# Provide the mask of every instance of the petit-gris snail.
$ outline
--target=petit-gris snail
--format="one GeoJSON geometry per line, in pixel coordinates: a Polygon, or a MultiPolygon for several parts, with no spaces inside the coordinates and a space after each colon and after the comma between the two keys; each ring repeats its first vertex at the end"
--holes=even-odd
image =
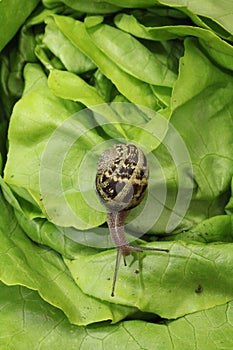
{"type": "Polygon", "coordinates": [[[169,252],[167,249],[163,249],[137,246],[133,246],[127,241],[124,230],[124,222],[129,210],[137,206],[143,199],[147,189],[149,172],[148,167],[147,160],[143,152],[133,144],[117,144],[103,152],[99,159],[96,177],[96,190],[102,202],[107,207],[107,221],[112,238],[114,243],[117,248],[117,255],[113,280],[111,296],[114,296],[115,287],[121,254],[123,256],[125,267],[126,265],[125,257],[134,251],[144,251],[144,250],[169,252]]]}

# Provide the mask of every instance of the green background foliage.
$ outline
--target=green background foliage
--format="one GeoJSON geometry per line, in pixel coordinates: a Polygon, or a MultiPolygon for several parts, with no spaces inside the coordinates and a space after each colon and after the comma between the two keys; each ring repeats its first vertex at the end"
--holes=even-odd
{"type": "Polygon", "coordinates": [[[233,164],[233,97],[232,56],[233,20],[232,1],[226,0],[215,4],[211,1],[185,1],[127,0],[86,1],[52,0],[22,2],[2,0],[0,4],[0,18],[3,29],[0,34],[0,165],[1,169],[0,188],[0,349],[7,349],[166,349],[232,349],[233,296],[233,205],[232,186],[233,164]],[[97,160],[105,143],[111,144],[114,140],[137,143],[145,149],[150,163],[150,184],[148,198],[130,215],[126,230],[146,233],[138,243],[149,246],[169,249],[169,253],[146,252],[127,256],[128,267],[120,266],[115,297],[110,296],[116,253],[112,248],[105,222],[106,215],[95,193],[94,183],[97,160]],[[190,165],[173,159],[173,141],[169,124],[182,138],[188,151],[190,165]],[[179,190],[186,201],[191,190],[192,196],[187,211],[175,206],[179,190]],[[57,181],[58,172],[62,192],[57,181]]]}

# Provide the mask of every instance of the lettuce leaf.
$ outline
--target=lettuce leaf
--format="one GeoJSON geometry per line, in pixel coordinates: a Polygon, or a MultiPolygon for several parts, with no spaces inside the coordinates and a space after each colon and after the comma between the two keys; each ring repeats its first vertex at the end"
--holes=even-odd
{"type": "Polygon", "coordinates": [[[0,50],[9,42],[2,51],[0,69],[0,168],[3,175],[0,179],[0,348],[60,348],[105,349],[118,347],[124,349],[213,349],[232,348],[232,287],[233,198],[232,193],[233,163],[232,148],[233,142],[232,5],[230,0],[214,4],[210,1],[186,2],[182,0],[112,0],[98,1],[43,0],[33,14],[32,12],[38,3],[21,4],[20,10],[10,2],[0,2],[0,17],[6,29],[0,36],[0,50]],[[116,253],[106,223],[106,213],[95,192],[95,177],[97,160],[102,151],[116,142],[134,142],[146,152],[150,167],[150,179],[147,195],[141,204],[129,214],[125,228],[128,239],[147,246],[169,248],[169,253],[144,252],[127,256],[128,267],[120,265],[114,298],[110,296],[116,253]]]}
{"type": "Polygon", "coordinates": [[[72,324],[83,325],[105,320],[110,320],[116,322],[134,312],[134,308],[129,308],[105,303],[87,296],[78,287],[75,283],[66,267],[61,256],[44,246],[36,244],[30,240],[19,226],[12,209],[1,195],[0,200],[1,211],[2,215],[0,223],[1,246],[0,251],[1,260],[0,265],[0,280],[7,285],[21,285],[29,288],[33,290],[37,290],[43,299],[60,309],[66,314],[72,324]],[[9,228],[5,232],[5,226],[9,228]]]}
{"type": "Polygon", "coordinates": [[[18,3],[13,0],[6,1],[2,1],[0,4],[0,19],[3,30],[1,31],[0,36],[0,52],[4,48],[7,43],[12,39],[18,30],[24,23],[27,18],[39,3],[39,0],[25,1],[18,2],[18,3]]]}
{"type": "Polygon", "coordinates": [[[231,303],[222,306],[218,306],[203,312],[198,312],[183,318],[164,324],[155,324],[141,320],[127,321],[115,325],[101,324],[91,325],[86,328],[70,324],[61,311],[46,303],[39,297],[37,293],[26,288],[17,286],[11,287],[0,284],[0,306],[1,310],[0,317],[0,325],[1,345],[4,349],[9,345],[20,350],[26,346],[32,349],[37,349],[38,345],[44,349],[57,348],[61,349],[74,348],[81,348],[87,350],[93,347],[100,350],[115,347],[117,338],[122,349],[179,349],[183,347],[188,350],[217,349],[224,347],[230,349],[233,345],[231,334],[232,332],[232,326],[233,308],[231,303]]]}

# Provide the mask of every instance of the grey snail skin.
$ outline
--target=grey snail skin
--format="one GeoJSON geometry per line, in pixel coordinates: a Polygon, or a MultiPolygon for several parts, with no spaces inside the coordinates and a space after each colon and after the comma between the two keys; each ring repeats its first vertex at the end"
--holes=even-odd
{"type": "Polygon", "coordinates": [[[125,267],[126,263],[125,257],[135,251],[160,251],[167,252],[169,250],[150,247],[133,246],[127,241],[124,230],[125,219],[129,211],[140,204],[145,195],[148,184],[149,171],[148,167],[148,163],[145,155],[139,148],[132,144],[117,144],[103,152],[99,159],[97,168],[96,181],[96,189],[101,201],[107,207],[107,221],[110,233],[117,250],[117,254],[111,294],[112,298],[114,296],[118,270],[121,256],[123,256],[125,267]]]}

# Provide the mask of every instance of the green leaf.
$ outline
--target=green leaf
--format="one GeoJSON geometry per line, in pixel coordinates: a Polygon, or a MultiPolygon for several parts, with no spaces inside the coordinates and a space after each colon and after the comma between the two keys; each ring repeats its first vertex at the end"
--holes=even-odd
{"type": "MultiPolygon", "coordinates": [[[[113,138],[119,139],[122,138],[136,142],[140,142],[144,146],[148,145],[149,150],[156,148],[163,138],[167,130],[168,123],[165,118],[146,108],[127,103],[116,103],[104,104],[105,102],[98,93],[96,89],[88,84],[82,79],[72,73],[56,70],[51,70],[48,80],[48,85],[54,94],[62,98],[80,102],[86,105],[91,110],[95,112],[94,116],[98,124],[102,126],[107,133],[113,138]],[[152,136],[151,128],[156,125],[156,130],[152,136]]],[[[98,142],[96,137],[95,144],[102,142],[101,138],[98,142]]]]}
{"type": "Polygon", "coordinates": [[[27,237],[19,226],[15,218],[14,213],[10,207],[5,201],[1,194],[0,199],[0,206],[2,215],[0,221],[0,280],[8,285],[21,285],[38,291],[42,298],[51,304],[63,310],[72,324],[84,325],[105,320],[110,320],[117,322],[135,310],[134,308],[127,308],[104,303],[85,295],[77,286],[70,275],[63,261],[62,257],[46,247],[35,244],[27,237]]]}
{"type": "Polygon", "coordinates": [[[79,231],[72,228],[67,228],[56,226],[50,222],[43,218],[38,217],[38,211],[27,203],[27,204],[31,211],[26,211],[25,201],[21,197],[17,196],[3,180],[0,176],[0,184],[5,198],[12,207],[13,207],[15,216],[20,226],[30,239],[40,244],[45,245],[53,249],[57,252],[70,259],[75,258],[79,255],[81,250],[83,254],[87,250],[89,254],[92,250],[85,244],[88,240],[93,242],[93,232],[89,233],[88,231],[79,231]]]}
{"type": "Polygon", "coordinates": [[[71,43],[62,33],[57,26],[53,18],[49,17],[45,20],[46,24],[45,33],[43,38],[43,42],[51,51],[55,56],[59,58],[64,65],[66,69],[72,72],[79,74],[86,72],[95,68],[94,63],[71,43]]]}
{"type": "Polygon", "coordinates": [[[216,62],[225,68],[233,70],[232,58],[233,56],[233,49],[231,45],[209,30],[197,27],[184,25],[177,25],[150,26],[146,26],[142,24],[132,15],[122,13],[117,15],[114,19],[116,26],[123,30],[128,32],[137,37],[149,40],[158,41],[170,40],[175,39],[180,39],[189,36],[191,36],[199,38],[201,44],[212,58],[216,62]]]}
{"type": "Polygon", "coordinates": [[[63,4],[79,12],[83,12],[93,14],[108,14],[116,12],[120,10],[120,8],[118,4],[114,5],[108,4],[107,2],[98,0],[96,4],[96,1],[88,0],[88,3],[84,2],[81,0],[76,0],[75,2],[71,0],[61,0],[63,1],[55,0],[43,0],[44,5],[49,8],[64,6],[63,4]]]}
{"type": "Polygon", "coordinates": [[[34,51],[36,43],[36,39],[31,30],[30,25],[25,24],[20,31],[18,36],[15,37],[12,43],[11,43],[2,51],[1,56],[0,72],[1,78],[1,83],[0,87],[1,97],[2,102],[4,111],[9,120],[13,107],[16,102],[22,95],[24,86],[23,75],[23,69],[26,63],[31,62],[31,63],[36,61],[36,57],[34,51]]]}
{"type": "Polygon", "coordinates": [[[98,93],[103,99],[104,101],[108,102],[112,101],[114,96],[118,93],[117,90],[109,79],[98,69],[97,69],[93,76],[94,80],[94,85],[98,93]]]}
{"type": "MultiPolygon", "coordinates": [[[[23,98],[18,103],[15,107],[11,120],[9,131],[9,137],[10,145],[7,162],[4,175],[5,181],[21,196],[37,205],[47,217],[51,214],[51,221],[64,226],[72,226],[72,221],[73,213],[71,209],[70,213],[71,217],[67,216],[67,202],[63,201],[63,192],[61,195],[53,176],[50,182],[42,176],[47,176],[52,164],[60,164],[54,156],[54,152],[51,148],[45,156],[44,152],[52,143],[55,136],[61,132],[63,135],[60,140],[61,147],[65,147],[64,142],[70,141],[71,145],[78,137],[73,130],[73,121],[72,116],[81,109],[80,105],[75,103],[58,98],[52,94],[47,85],[47,79],[38,65],[27,65],[25,72],[26,85],[23,98]],[[56,192],[58,197],[61,196],[61,204],[63,202],[64,207],[61,206],[58,214],[53,208],[57,201],[56,192]],[[41,198],[41,186],[43,186],[43,179],[45,179],[44,186],[53,184],[49,191],[44,190],[46,198],[41,198]],[[50,193],[52,193],[51,203],[50,201],[50,193]],[[26,132],[29,137],[24,137],[26,132]],[[71,116],[71,124],[68,123],[71,116]],[[35,200],[33,202],[29,196],[35,200]],[[67,133],[69,127],[71,130],[67,133]],[[53,134],[56,129],[57,133],[53,134]],[[21,127],[17,127],[20,123],[21,127]]],[[[87,228],[89,222],[95,225],[103,222],[103,213],[97,213],[96,210],[90,208],[87,213],[80,193],[74,189],[75,196],[81,199],[72,204],[77,214],[81,207],[81,215],[84,220],[80,219],[78,214],[74,219],[77,225],[82,228],[87,228]],[[79,208],[75,207],[79,202],[79,208]]],[[[100,139],[96,133],[92,133],[88,140],[94,145],[96,139],[100,139]]],[[[82,142],[83,152],[79,152],[81,160],[87,146],[82,142]]],[[[66,182],[70,189],[70,178],[66,178],[66,182]]],[[[79,164],[77,159],[75,166],[79,164]]],[[[62,163],[64,159],[60,159],[62,163]]]]}
{"type": "Polygon", "coordinates": [[[176,7],[180,9],[189,15],[193,18],[192,15],[196,16],[204,21],[204,23],[210,24],[211,26],[214,25],[210,22],[212,21],[222,27],[227,31],[233,35],[233,24],[232,26],[233,21],[232,4],[231,0],[225,0],[224,3],[214,3],[210,0],[207,0],[204,2],[200,0],[193,2],[188,2],[184,0],[158,0],[157,3],[168,6],[176,7]],[[208,21],[209,18],[211,21],[208,21]]]}
{"type": "MultiPolygon", "coordinates": [[[[108,131],[113,129],[113,132],[110,131],[110,136],[118,138],[128,138],[125,132],[119,123],[117,116],[111,108],[104,104],[105,102],[102,98],[98,93],[95,87],[88,85],[84,80],[77,76],[69,72],[60,71],[56,70],[51,70],[48,81],[48,85],[55,95],[67,99],[80,102],[82,103],[94,111],[97,109],[98,113],[98,107],[94,106],[103,105],[102,112],[104,112],[102,116],[105,120],[105,122],[113,125],[108,127],[108,131]]],[[[95,144],[93,141],[93,145],[104,141],[100,138],[96,137],[95,144]]]]}
{"type": "MultiPolygon", "coordinates": [[[[189,229],[205,219],[214,216],[224,214],[226,204],[228,201],[233,169],[232,147],[233,135],[231,126],[233,110],[232,96],[233,80],[232,76],[214,65],[205,55],[199,46],[198,41],[194,39],[185,39],[185,55],[180,61],[180,73],[173,90],[172,103],[173,112],[170,121],[176,131],[182,138],[185,144],[183,150],[186,149],[190,156],[193,170],[193,177],[185,167],[177,178],[178,163],[171,158],[177,156],[182,164],[183,154],[176,151],[177,147],[168,152],[164,146],[170,142],[172,134],[166,136],[161,146],[154,151],[154,155],[156,156],[164,171],[168,193],[162,214],[159,218],[151,231],[164,233],[175,230],[180,231],[189,229]],[[187,203],[186,190],[193,185],[193,196],[187,212],[184,217],[183,206],[187,203]],[[177,193],[182,193],[182,199],[177,206],[177,193]],[[183,219],[177,227],[175,223],[179,218],[183,219]],[[192,67],[192,78],[190,81],[190,67],[192,67]],[[171,215],[174,215],[174,223],[172,223],[171,215]]],[[[157,190],[164,184],[164,175],[157,175],[157,190]]]]}
{"type": "Polygon", "coordinates": [[[1,345],[3,348],[8,347],[10,342],[12,347],[19,350],[24,349],[27,345],[31,350],[38,349],[38,345],[44,349],[58,348],[62,350],[68,348],[81,348],[87,350],[93,347],[100,350],[108,348],[113,348],[116,344],[116,337],[122,350],[130,349],[167,350],[184,348],[188,350],[208,350],[224,348],[229,349],[233,346],[231,334],[232,328],[233,308],[231,303],[216,307],[202,312],[198,312],[188,316],[171,322],[167,324],[155,324],[139,320],[122,322],[116,325],[97,324],[87,327],[78,327],[70,324],[61,312],[43,301],[36,292],[27,289],[23,287],[10,287],[0,284],[0,329],[1,345]]]}
{"type": "Polygon", "coordinates": [[[232,254],[232,244],[209,244],[176,242],[172,243],[155,243],[149,245],[159,248],[169,248],[169,253],[148,252],[139,257],[139,263],[135,258],[131,257],[127,258],[128,263],[128,267],[120,266],[114,298],[111,297],[111,287],[116,255],[116,251],[109,251],[85,257],[70,261],[65,261],[73,277],[81,289],[86,293],[95,297],[116,303],[131,306],[135,306],[140,310],[144,312],[151,312],[165,318],[171,319],[183,316],[198,311],[208,309],[217,305],[221,305],[232,300],[233,287],[231,282],[233,257],[232,254]],[[201,292],[197,293],[198,286],[201,286],[201,292]],[[140,273],[134,273],[139,267],[140,273]]]}
{"type": "Polygon", "coordinates": [[[65,36],[67,36],[73,44],[77,47],[86,55],[91,59],[107,78],[110,79],[120,92],[131,102],[156,110],[160,107],[157,104],[158,102],[149,85],[131,76],[118,67],[118,65],[108,58],[109,57],[96,47],[87,33],[85,27],[84,23],[80,22],[68,17],[60,16],[54,16],[55,20],[58,26],[65,36]]]}
{"type": "Polygon", "coordinates": [[[2,349],[6,349],[11,343],[11,347],[19,350],[27,348],[34,349],[38,348],[39,343],[44,349],[52,345],[54,347],[59,346],[61,349],[65,349],[65,346],[70,346],[79,345],[85,335],[85,329],[82,327],[77,327],[70,324],[61,311],[55,308],[44,301],[40,297],[36,292],[20,286],[9,287],[0,282],[0,307],[1,311],[0,316],[0,331],[1,345],[2,349]]]}
{"type": "MultiPolygon", "coordinates": [[[[128,8],[132,8],[145,7],[153,6],[158,2],[155,0],[105,0],[106,3],[108,3],[116,5],[118,4],[120,6],[128,8]]],[[[99,2],[99,0],[94,0],[95,2],[99,2]]]]}
{"type": "Polygon", "coordinates": [[[10,0],[6,1],[0,1],[0,22],[4,30],[1,31],[0,36],[0,52],[6,44],[11,40],[21,26],[37,5],[39,2],[39,0],[33,0],[29,2],[26,0],[24,0],[17,4],[14,0],[10,0]]]}
{"type": "Polygon", "coordinates": [[[104,104],[104,101],[97,92],[95,88],[87,83],[80,77],[70,72],[64,71],[55,70],[51,70],[48,81],[49,88],[58,96],[64,98],[62,99],[67,99],[80,102],[88,107],[100,104],[104,104]]]}
{"type": "Polygon", "coordinates": [[[142,81],[144,81],[150,84],[162,86],[172,87],[177,77],[177,75],[172,71],[162,62],[160,57],[153,53],[132,36],[111,26],[104,24],[94,25],[89,25],[90,19],[88,16],[85,22],[88,33],[96,46],[125,72],[142,81]]]}
{"type": "Polygon", "coordinates": [[[232,215],[221,215],[217,216],[214,216],[208,219],[202,221],[197,225],[188,231],[186,231],[167,237],[166,240],[186,240],[197,241],[206,243],[215,242],[233,242],[233,219],[232,215]]]}
{"type": "Polygon", "coordinates": [[[88,33],[96,46],[123,70],[127,73],[138,79],[153,85],[172,87],[177,75],[173,72],[149,50],[132,36],[111,26],[105,24],[89,25],[90,18],[88,17],[85,22],[88,33]]]}

